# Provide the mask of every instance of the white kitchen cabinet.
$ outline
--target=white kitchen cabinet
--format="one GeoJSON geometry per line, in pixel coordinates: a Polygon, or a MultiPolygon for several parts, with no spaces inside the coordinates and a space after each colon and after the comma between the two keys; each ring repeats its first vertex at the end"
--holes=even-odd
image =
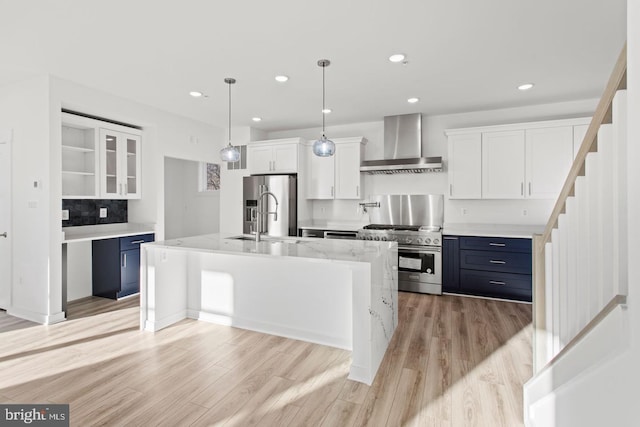
{"type": "Polygon", "coordinates": [[[583,141],[589,126],[587,123],[583,125],[579,125],[573,126],[573,158],[575,159],[583,141]]]}
{"type": "Polygon", "coordinates": [[[449,194],[450,199],[480,199],[482,196],[482,182],[481,178],[482,174],[482,139],[480,131],[475,133],[450,136],[448,142],[448,149],[449,153],[448,162],[449,194]]]}
{"type": "Polygon", "coordinates": [[[141,155],[140,157],[141,136],[104,128],[100,128],[100,192],[102,198],[111,199],[141,199],[140,173],[141,155]]]}
{"type": "Polygon", "coordinates": [[[524,198],[525,160],[525,131],[521,130],[511,131],[488,132],[482,133],[482,197],[486,199],[515,199],[524,198]]]}
{"type": "Polygon", "coordinates": [[[62,197],[66,199],[97,198],[99,194],[99,181],[98,177],[99,163],[99,157],[97,148],[98,138],[96,129],[88,119],[64,113],[62,117],[61,136],[61,151],[62,197]]]}
{"type": "Polygon", "coordinates": [[[568,126],[532,129],[526,130],[526,152],[525,183],[526,181],[525,197],[535,199],[555,199],[561,190],[573,162],[573,126],[568,126]]]}
{"type": "Polygon", "coordinates": [[[332,140],[336,145],[336,150],[334,155],[330,157],[320,157],[313,155],[311,146],[307,147],[310,158],[310,168],[308,194],[307,198],[312,199],[361,199],[363,194],[362,187],[362,180],[360,170],[360,165],[363,153],[363,146],[366,141],[362,136],[352,138],[337,138],[332,140]]]}
{"type": "Polygon", "coordinates": [[[561,190],[564,182],[590,122],[590,118],[581,118],[511,124],[447,130],[449,148],[448,169],[450,199],[555,199],[561,190]]]}
{"type": "Polygon", "coordinates": [[[298,173],[298,138],[291,140],[279,140],[252,142],[248,144],[247,151],[247,161],[248,169],[250,174],[298,173]]]}
{"type": "Polygon", "coordinates": [[[311,146],[308,148],[310,159],[310,172],[308,180],[308,199],[333,199],[335,194],[335,156],[337,153],[330,157],[320,157],[313,154],[311,146]]]}

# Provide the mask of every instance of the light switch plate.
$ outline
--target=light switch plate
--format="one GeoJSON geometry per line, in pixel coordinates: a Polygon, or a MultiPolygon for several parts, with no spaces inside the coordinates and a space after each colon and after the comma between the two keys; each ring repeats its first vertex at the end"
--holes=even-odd
{"type": "Polygon", "coordinates": [[[102,218],[106,218],[107,216],[107,208],[100,208],[99,213],[99,217],[102,218]]]}
{"type": "Polygon", "coordinates": [[[69,220],[69,210],[65,209],[66,210],[62,210],[62,220],[69,220]]]}

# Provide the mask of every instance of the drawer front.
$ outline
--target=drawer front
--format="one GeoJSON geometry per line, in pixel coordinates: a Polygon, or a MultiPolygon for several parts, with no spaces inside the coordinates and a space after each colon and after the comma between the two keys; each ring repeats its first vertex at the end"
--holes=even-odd
{"type": "Polygon", "coordinates": [[[473,250],[486,250],[493,251],[516,252],[520,252],[531,253],[532,240],[530,239],[490,237],[459,237],[460,249],[473,250]]]}
{"type": "Polygon", "coordinates": [[[138,235],[123,237],[120,238],[120,251],[135,249],[139,249],[141,243],[152,242],[154,241],[154,233],[138,235]]]}
{"type": "Polygon", "coordinates": [[[499,252],[470,250],[460,250],[460,268],[465,269],[491,271],[508,273],[531,274],[532,270],[532,259],[531,254],[525,253],[499,252]]]}
{"type": "Polygon", "coordinates": [[[464,292],[484,296],[513,299],[524,301],[531,301],[532,291],[532,282],[531,275],[478,271],[462,269],[460,272],[460,289],[464,292]]]}

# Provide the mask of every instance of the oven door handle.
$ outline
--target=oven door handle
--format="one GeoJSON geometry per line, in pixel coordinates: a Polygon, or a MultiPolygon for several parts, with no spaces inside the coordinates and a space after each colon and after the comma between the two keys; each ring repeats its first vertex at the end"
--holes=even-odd
{"type": "Polygon", "coordinates": [[[398,252],[402,252],[402,251],[406,252],[421,253],[432,253],[437,252],[437,253],[441,252],[441,248],[439,247],[418,247],[402,246],[398,246],[398,252]]]}

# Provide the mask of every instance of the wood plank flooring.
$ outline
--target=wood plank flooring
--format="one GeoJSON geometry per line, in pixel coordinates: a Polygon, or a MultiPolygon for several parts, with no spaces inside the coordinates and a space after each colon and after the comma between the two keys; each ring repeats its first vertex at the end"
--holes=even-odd
{"type": "Polygon", "coordinates": [[[0,311],[0,403],[70,403],[71,425],[148,426],[514,426],[522,425],[522,385],[531,376],[532,352],[531,305],[453,296],[439,296],[399,293],[399,325],[372,387],[346,379],[351,358],[348,351],[188,319],[156,333],[140,332],[137,297],[117,302],[94,297],[69,304],[69,321],[47,327],[16,319],[0,311]]]}

